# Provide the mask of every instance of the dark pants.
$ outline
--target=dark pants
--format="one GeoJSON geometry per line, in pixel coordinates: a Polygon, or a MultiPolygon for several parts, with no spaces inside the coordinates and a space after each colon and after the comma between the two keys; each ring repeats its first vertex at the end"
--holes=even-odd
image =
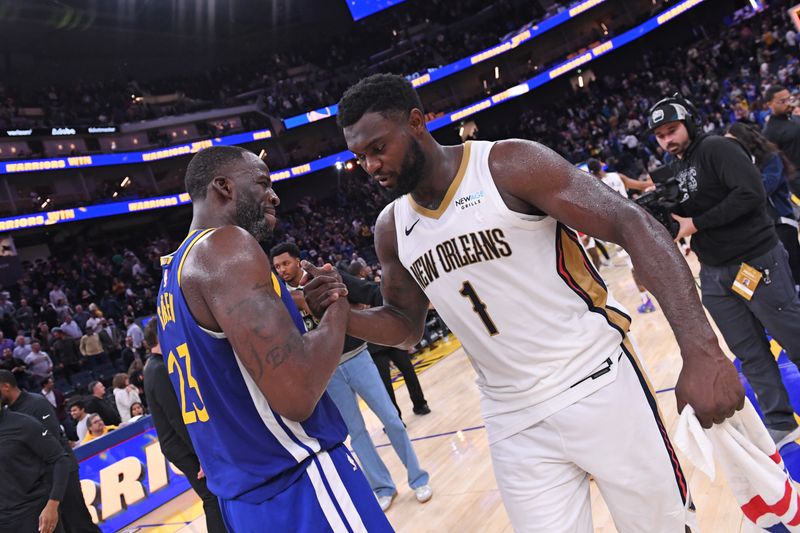
{"type": "Polygon", "coordinates": [[[793,429],[797,425],[793,416],[793,411],[776,362],[770,350],[764,329],[784,348],[790,360],[796,364],[800,364],[800,305],[788,262],[787,252],[780,243],[766,254],[746,262],[764,273],[768,269],[771,283],[767,284],[763,276],[749,302],[730,289],[741,265],[715,267],[701,265],[700,279],[703,303],[715,321],[732,352],[742,362],[742,370],[758,398],[759,405],[765,416],[767,428],[784,430],[793,429]]]}
{"type": "Polygon", "coordinates": [[[92,356],[85,356],[86,361],[89,369],[94,370],[103,365],[109,362],[108,358],[104,351],[100,353],[92,356]]]}
{"type": "Polygon", "coordinates": [[[776,224],[775,228],[779,238],[788,253],[790,268],[796,285],[800,284],[800,243],[798,240],[798,229],[793,226],[786,224],[776,224]]]}
{"type": "MultiPolygon", "coordinates": [[[[22,517],[12,526],[8,526],[0,525],[0,533],[39,533],[39,515],[44,508],[48,500],[44,498],[39,505],[34,506],[37,510],[22,517]]],[[[54,533],[65,533],[60,519],[55,528],[54,533]]]]}
{"type": "Polygon", "coordinates": [[[62,524],[66,533],[100,533],[100,529],[92,521],[91,516],[86,506],[81,489],[80,482],[79,469],[69,473],[68,481],[62,502],[59,506],[61,524],[62,524]]]}
{"type": "Polygon", "coordinates": [[[392,385],[390,373],[390,361],[394,363],[403,376],[414,408],[420,409],[426,405],[426,401],[420,384],[409,355],[406,351],[395,348],[386,348],[371,354],[377,367],[382,380],[395,407],[401,417],[401,410],[397,404],[393,386],[392,385]]]}
{"type": "Polygon", "coordinates": [[[177,461],[173,461],[174,465],[183,472],[192,487],[201,499],[203,501],[203,505],[208,533],[226,533],[227,531],[223,521],[218,499],[207,487],[206,479],[197,479],[200,466],[197,456],[189,455],[177,461]]]}

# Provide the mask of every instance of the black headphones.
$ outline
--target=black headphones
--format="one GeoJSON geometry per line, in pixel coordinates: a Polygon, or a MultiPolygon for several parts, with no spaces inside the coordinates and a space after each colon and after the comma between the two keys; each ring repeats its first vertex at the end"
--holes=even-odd
{"type": "Polygon", "coordinates": [[[690,138],[694,139],[697,133],[699,114],[695,106],[680,93],[676,92],[673,96],[662,99],[652,106],[648,111],[648,131],[651,131],[663,123],[678,121],[683,121],[687,128],[690,138]]]}

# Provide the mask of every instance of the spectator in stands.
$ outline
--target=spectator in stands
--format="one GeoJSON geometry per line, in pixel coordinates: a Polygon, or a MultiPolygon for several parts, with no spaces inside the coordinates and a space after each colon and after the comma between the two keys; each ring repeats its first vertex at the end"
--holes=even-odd
{"type": "Polygon", "coordinates": [[[123,373],[117,373],[114,377],[112,382],[113,388],[113,392],[115,399],[116,407],[121,419],[121,423],[124,424],[128,422],[130,418],[131,406],[135,403],[141,403],[137,388],[133,385],[129,383],[129,378],[127,374],[123,373]]]}
{"type": "Polygon", "coordinates": [[[99,322],[97,333],[99,337],[104,350],[109,356],[112,362],[116,365],[120,354],[120,346],[117,335],[118,335],[118,331],[116,331],[110,326],[105,318],[101,318],[99,322]]]}
{"type": "Polygon", "coordinates": [[[136,352],[133,347],[133,338],[130,336],[125,336],[125,345],[122,349],[120,357],[120,366],[127,371],[138,356],[136,352]]]}
{"type": "Polygon", "coordinates": [[[39,307],[38,313],[40,318],[51,328],[57,327],[60,323],[57,311],[56,313],[54,304],[50,303],[46,298],[43,298],[39,307]]]}
{"type": "Polygon", "coordinates": [[[111,404],[105,396],[106,389],[101,381],[92,381],[88,387],[91,394],[86,401],[86,410],[91,413],[95,413],[101,416],[108,425],[118,426],[121,421],[119,414],[116,409],[115,405],[111,404]]]}
{"type": "Polygon", "coordinates": [[[31,344],[31,352],[26,356],[25,363],[32,378],[35,383],[40,383],[45,378],[51,376],[54,366],[52,360],[48,354],[40,350],[40,344],[35,341],[31,344]]]}
{"type": "Polygon", "coordinates": [[[27,343],[23,335],[18,335],[15,341],[15,346],[13,350],[13,356],[20,361],[24,362],[26,357],[31,351],[30,344],[27,343]]]}
{"type": "Polygon", "coordinates": [[[43,321],[38,324],[38,329],[32,332],[31,338],[39,341],[41,346],[44,351],[50,352],[54,340],[51,334],[50,328],[47,323],[43,321]]]}
{"type": "Polygon", "coordinates": [[[121,347],[124,344],[126,335],[124,331],[123,331],[117,326],[114,318],[109,317],[107,320],[108,328],[107,330],[114,340],[117,345],[121,347]]]}
{"type": "MultiPolygon", "coordinates": [[[[72,312],[70,306],[66,302],[66,300],[60,300],[54,307],[58,319],[62,321],[62,327],[64,322],[68,321],[66,320],[72,321],[72,312]]],[[[78,327],[76,324],[76,328],[78,327]]]]}
{"type": "Polygon", "coordinates": [[[87,320],[84,329],[85,333],[99,333],[102,328],[102,324],[103,320],[102,315],[98,310],[90,311],[90,316],[87,320]]]}
{"type": "Polygon", "coordinates": [[[31,332],[34,322],[34,312],[32,307],[28,303],[28,301],[25,297],[20,300],[20,305],[15,314],[15,318],[20,328],[26,331],[31,332]]]}
{"type": "Polygon", "coordinates": [[[104,436],[118,427],[117,425],[106,425],[101,416],[97,414],[90,414],[87,423],[88,430],[84,438],[81,442],[82,445],[104,436]]]}
{"type": "Polygon", "coordinates": [[[108,361],[104,351],[102,343],[98,334],[94,333],[89,334],[87,333],[81,337],[79,347],[80,352],[88,366],[90,368],[94,369],[108,361]]]}
{"type": "Polygon", "coordinates": [[[143,404],[140,402],[134,402],[130,407],[129,414],[130,412],[130,417],[128,420],[128,424],[135,422],[142,418],[146,413],[143,404]]]}
{"type": "Polygon", "coordinates": [[[82,305],[79,304],[75,306],[75,312],[73,318],[82,332],[86,330],[86,324],[90,317],[89,313],[83,309],[82,305]]]}
{"type": "Polygon", "coordinates": [[[41,383],[42,388],[41,393],[53,407],[59,421],[63,422],[66,418],[65,403],[65,398],[62,392],[55,387],[55,383],[52,377],[46,377],[41,383]]]}
{"type": "Polygon", "coordinates": [[[0,369],[8,371],[12,373],[21,387],[27,385],[26,367],[23,361],[14,358],[10,349],[7,348],[3,350],[0,360],[0,369]]]}
{"type": "Polygon", "coordinates": [[[49,300],[52,305],[55,306],[67,301],[67,297],[60,286],[54,285],[49,293],[49,300]]]}
{"type": "Polygon", "coordinates": [[[16,314],[16,310],[14,306],[8,299],[5,293],[0,292],[0,314],[4,317],[14,318],[16,314]]]}
{"type": "Polygon", "coordinates": [[[140,357],[137,357],[131,364],[128,370],[127,374],[129,377],[129,383],[136,388],[140,398],[144,405],[147,405],[147,399],[144,387],[144,376],[143,371],[144,367],[144,363],[140,357]]]}
{"type": "Polygon", "coordinates": [[[67,377],[80,370],[81,362],[81,355],[76,340],[68,336],[59,328],[53,328],[52,333],[53,340],[52,349],[54,363],[58,369],[63,369],[67,377]]]}
{"type": "Polygon", "coordinates": [[[9,339],[5,337],[4,333],[0,330],[0,350],[4,350],[5,348],[9,348],[13,351],[15,347],[15,343],[9,339]]]}
{"type": "Polygon", "coordinates": [[[88,430],[87,426],[88,414],[85,409],[85,401],[79,398],[72,399],[68,405],[69,413],[74,423],[78,438],[79,443],[83,441],[88,430]]]}
{"type": "MultiPolygon", "coordinates": [[[[764,130],[764,136],[776,145],[788,158],[792,162],[795,172],[789,178],[794,192],[800,195],[800,185],[797,181],[800,177],[800,124],[793,109],[793,97],[787,88],[781,85],[773,85],[765,92],[765,98],[771,112],[768,122],[764,130]]],[[[796,112],[800,112],[799,106],[796,112]]]]}
{"type": "Polygon", "coordinates": [[[62,332],[68,336],[74,339],[80,339],[83,335],[82,331],[78,325],[70,314],[66,314],[64,317],[64,322],[59,326],[62,332]]]}
{"type": "Polygon", "coordinates": [[[131,318],[126,316],[125,323],[127,336],[131,337],[132,341],[132,346],[135,352],[142,356],[143,352],[143,342],[144,338],[142,328],[131,318]]]}

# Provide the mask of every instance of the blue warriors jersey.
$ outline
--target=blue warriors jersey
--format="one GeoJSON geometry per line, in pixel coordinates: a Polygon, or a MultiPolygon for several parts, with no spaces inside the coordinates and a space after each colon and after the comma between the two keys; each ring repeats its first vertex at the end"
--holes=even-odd
{"type": "MultiPolygon", "coordinates": [[[[193,246],[210,235],[214,229],[192,231],[174,254],[162,258],[162,278],[158,298],[158,335],[165,362],[182,411],[183,418],[206,476],[209,489],[220,498],[258,503],[281,492],[303,474],[310,463],[317,461],[317,455],[341,444],[346,436],[346,428],[336,407],[325,392],[310,418],[302,422],[296,422],[283,418],[273,410],[238,357],[224,333],[206,330],[197,323],[190,312],[180,286],[180,277],[185,258],[193,246]]],[[[283,282],[272,273],[272,284],[302,334],[305,330],[300,314],[283,282]]],[[[254,315],[250,320],[256,321],[262,318],[254,315]]]]}

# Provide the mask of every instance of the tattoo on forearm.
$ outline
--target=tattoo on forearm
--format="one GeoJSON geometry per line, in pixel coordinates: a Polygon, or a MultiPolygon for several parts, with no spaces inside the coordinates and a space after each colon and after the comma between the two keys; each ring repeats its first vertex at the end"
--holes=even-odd
{"type": "Polygon", "coordinates": [[[289,334],[284,343],[270,349],[265,352],[258,346],[263,346],[263,342],[257,341],[275,342],[276,333],[264,318],[263,295],[262,291],[274,291],[272,283],[258,283],[252,287],[250,296],[227,308],[226,312],[230,315],[238,318],[237,323],[248,325],[235,328],[233,335],[229,336],[231,342],[238,346],[237,355],[249,373],[257,382],[262,379],[267,368],[276,369],[288,360],[304,354],[302,336],[289,334]]]}

